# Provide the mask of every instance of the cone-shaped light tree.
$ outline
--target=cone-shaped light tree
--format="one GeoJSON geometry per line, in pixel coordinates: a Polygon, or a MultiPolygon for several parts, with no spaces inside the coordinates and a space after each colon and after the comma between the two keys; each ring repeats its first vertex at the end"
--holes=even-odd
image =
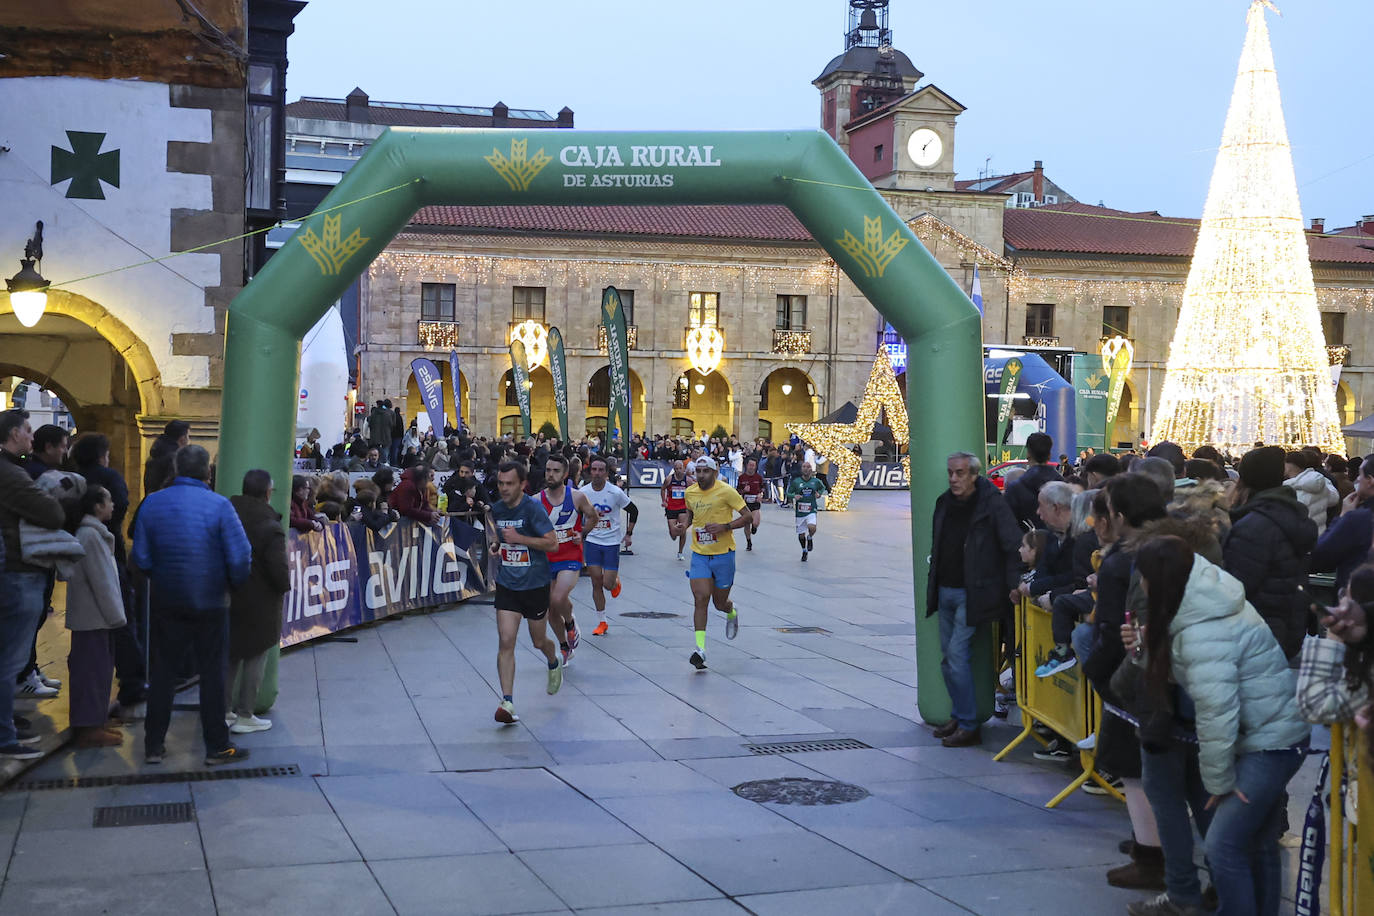
{"type": "Polygon", "coordinates": [[[1256,442],[1293,448],[1311,444],[1342,455],[1344,451],[1294,174],[1264,12],[1268,0],[1253,0],[1247,16],[1248,29],[1167,365],[1167,373],[1152,434],[1154,441],[1171,440],[1189,451],[1205,443],[1240,454],[1256,442]]]}

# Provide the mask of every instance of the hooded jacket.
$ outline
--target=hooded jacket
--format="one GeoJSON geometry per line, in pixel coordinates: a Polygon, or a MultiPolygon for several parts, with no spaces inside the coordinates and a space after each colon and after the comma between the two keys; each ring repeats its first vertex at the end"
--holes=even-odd
{"type": "Polygon", "coordinates": [[[1292,490],[1316,526],[1319,535],[1325,530],[1329,510],[1340,503],[1340,497],[1333,483],[1315,469],[1307,468],[1294,477],[1284,481],[1284,486],[1292,490]]]}
{"type": "Polygon", "coordinates": [[[231,593],[229,657],[236,660],[255,657],[278,643],[281,635],[283,597],[291,588],[286,539],[281,516],[264,499],[235,494],[229,499],[251,546],[252,558],[249,576],[235,587],[231,593]]]}
{"type": "Polygon", "coordinates": [[[1201,775],[1204,786],[1212,795],[1223,795],[1236,789],[1235,762],[1237,755],[1295,747],[1309,737],[1310,727],[1299,718],[1295,696],[1296,677],[1265,621],[1246,600],[1244,584],[1200,556],[1195,556],[1181,605],[1169,628],[1171,644],[1171,669],[1175,680],[1187,691],[1195,706],[1201,775]]]}
{"type": "MultiPolygon", "coordinates": [[[[1009,592],[1018,584],[1020,563],[1018,554],[1021,532],[1003,496],[987,478],[979,476],[975,481],[974,504],[963,553],[967,624],[972,626],[1000,619],[1010,610],[1009,592]]],[[[939,567],[942,528],[948,508],[954,497],[948,490],[937,499],[932,521],[933,537],[927,588],[927,617],[938,610],[937,571],[939,567]]]]}
{"type": "Polygon", "coordinates": [[[114,552],[115,537],[100,520],[88,514],[82,520],[75,535],[84,550],[84,557],[74,565],[67,579],[65,624],[68,629],[78,631],[113,629],[123,626],[126,622],[123,598],[114,552]]]}
{"type": "Polygon", "coordinates": [[[1291,488],[1281,486],[1259,492],[1248,502],[1232,511],[1232,528],[1223,545],[1224,568],[1244,585],[1246,598],[1267,622],[1287,657],[1296,658],[1307,630],[1309,600],[1303,590],[1308,572],[1308,555],[1317,542],[1317,529],[1291,488]]]}

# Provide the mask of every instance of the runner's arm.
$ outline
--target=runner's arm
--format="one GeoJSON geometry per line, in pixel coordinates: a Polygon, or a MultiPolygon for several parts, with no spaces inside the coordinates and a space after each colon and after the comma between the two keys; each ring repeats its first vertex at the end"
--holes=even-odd
{"type": "Polygon", "coordinates": [[[579,491],[574,491],[574,505],[581,510],[583,519],[582,537],[585,541],[585,536],[596,527],[600,517],[598,510],[590,502],[585,495],[579,491]]]}
{"type": "Polygon", "coordinates": [[[636,505],[633,501],[627,499],[625,506],[625,510],[627,517],[627,526],[626,535],[632,535],[639,516],[639,511],[636,505]]]}

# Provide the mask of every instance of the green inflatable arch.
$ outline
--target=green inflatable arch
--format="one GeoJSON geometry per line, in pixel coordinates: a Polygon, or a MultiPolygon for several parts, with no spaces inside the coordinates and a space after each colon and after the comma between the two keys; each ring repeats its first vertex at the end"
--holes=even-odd
{"type": "MultiPolygon", "coordinates": [[[[980,316],[968,298],[832,140],[822,132],[628,132],[484,130],[393,128],[385,132],[233,302],[227,316],[224,390],[218,476],[221,491],[236,492],[245,470],[265,466],[279,483],[291,479],[301,338],[423,205],[555,205],[780,204],[788,207],[907,342],[913,568],[919,711],[928,722],[945,721],[950,704],[941,678],[937,619],[924,616],[932,504],[945,487],[945,456],[956,449],[981,455],[984,435],[980,316]]],[[[991,712],[991,677],[980,677],[980,713],[991,712]]],[[[285,516],[290,487],[276,490],[275,505],[285,516]]],[[[990,648],[976,657],[991,660],[990,648]]]]}

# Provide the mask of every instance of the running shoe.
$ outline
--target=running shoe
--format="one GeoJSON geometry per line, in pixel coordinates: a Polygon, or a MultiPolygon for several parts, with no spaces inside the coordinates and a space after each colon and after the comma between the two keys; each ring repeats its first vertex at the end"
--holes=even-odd
{"type": "Polygon", "coordinates": [[[13,743],[0,748],[0,761],[9,760],[30,760],[44,757],[44,751],[36,747],[22,745],[18,743],[13,743]]]}
{"type": "Polygon", "coordinates": [[[206,756],[205,760],[206,766],[215,766],[240,762],[247,759],[250,755],[249,751],[231,744],[223,750],[206,756]]]}
{"type": "Polygon", "coordinates": [[[1072,649],[1066,646],[1055,646],[1048,654],[1045,662],[1036,668],[1035,675],[1039,678],[1046,678],[1058,673],[1069,670],[1077,664],[1077,659],[1072,649]]]}
{"type": "Polygon", "coordinates": [[[1076,746],[1081,750],[1090,751],[1094,750],[1096,746],[1096,733],[1089,735],[1080,741],[1076,742],[1076,746]]]}
{"type": "Polygon", "coordinates": [[[808,552],[803,548],[801,555],[800,562],[807,562],[808,552]]]}
{"type": "Polygon", "coordinates": [[[622,584],[621,580],[617,579],[615,586],[612,588],[611,593],[612,598],[618,598],[622,590],[622,584]]]}
{"type": "Polygon", "coordinates": [[[578,629],[574,618],[568,622],[566,629],[568,643],[570,650],[575,651],[580,642],[578,629]]]}
{"type": "Polygon", "coordinates": [[[707,668],[705,657],[700,651],[694,651],[689,659],[690,663],[699,671],[708,669],[707,668]]]}
{"type": "Polygon", "coordinates": [[[552,695],[557,694],[562,685],[563,681],[565,663],[561,662],[554,668],[548,670],[547,694],[552,695]]]}
{"type": "Polygon", "coordinates": [[[676,558],[679,562],[683,561],[684,557],[682,552],[678,552],[676,556],[676,558]]]}
{"type": "Polygon", "coordinates": [[[752,542],[750,541],[751,542],[747,542],[746,549],[746,551],[752,551],[752,542]]]}
{"type": "Polygon", "coordinates": [[[273,723],[270,719],[262,718],[255,715],[245,716],[237,716],[235,722],[230,728],[230,732],[234,734],[248,734],[271,729],[273,723]]]}
{"type": "Polygon", "coordinates": [[[727,640],[732,640],[736,638],[739,629],[738,610],[735,606],[727,616],[726,621],[725,632],[727,640]]]}
{"type": "Polygon", "coordinates": [[[621,548],[621,556],[634,556],[634,551],[629,548],[621,548]]]}
{"type": "Polygon", "coordinates": [[[165,756],[165,748],[158,748],[158,749],[145,751],[145,764],[162,764],[165,756]]]}
{"type": "Polygon", "coordinates": [[[503,700],[496,711],[494,717],[495,721],[505,724],[513,724],[519,721],[519,717],[515,712],[514,707],[512,702],[508,700],[503,700]]]}
{"type": "Polygon", "coordinates": [[[598,636],[602,636],[607,635],[609,628],[607,621],[601,621],[593,631],[591,635],[598,636]]]}
{"type": "Polygon", "coordinates": [[[571,647],[565,649],[561,648],[560,649],[562,660],[562,666],[567,667],[571,662],[574,656],[574,652],[571,647]]]}

